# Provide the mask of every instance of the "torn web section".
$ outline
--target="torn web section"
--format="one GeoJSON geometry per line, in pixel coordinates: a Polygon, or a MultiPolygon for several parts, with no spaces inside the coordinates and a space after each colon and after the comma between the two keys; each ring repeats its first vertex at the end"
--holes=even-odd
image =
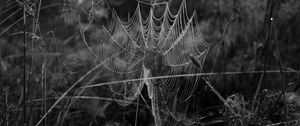
{"type": "Polygon", "coordinates": [[[117,21],[113,21],[108,29],[103,28],[104,33],[103,36],[105,41],[102,42],[102,49],[99,54],[104,64],[102,68],[105,72],[105,82],[111,83],[108,85],[113,93],[118,104],[124,106],[128,105],[133,102],[140,92],[143,86],[142,81],[137,80],[135,81],[126,81],[124,80],[138,79],[142,77],[143,73],[142,69],[142,65],[144,58],[144,53],[133,41],[130,37],[128,33],[121,24],[117,21]]]}

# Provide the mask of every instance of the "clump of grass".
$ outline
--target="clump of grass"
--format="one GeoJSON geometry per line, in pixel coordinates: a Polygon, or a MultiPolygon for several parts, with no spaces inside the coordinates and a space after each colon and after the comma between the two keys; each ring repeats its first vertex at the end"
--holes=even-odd
{"type": "MultiPolygon", "coordinates": [[[[299,111],[300,107],[299,104],[291,103],[286,103],[282,96],[279,101],[277,100],[279,96],[280,98],[281,91],[279,90],[265,90],[257,96],[259,97],[260,101],[259,105],[253,109],[258,112],[251,112],[251,107],[253,104],[251,100],[252,99],[246,98],[249,100],[245,100],[244,96],[240,94],[235,94],[228,97],[227,98],[228,103],[239,116],[235,116],[232,112],[228,111],[227,107],[225,107],[226,112],[225,110],[224,116],[226,119],[226,124],[229,125],[236,126],[241,125],[239,121],[236,119],[240,119],[245,123],[242,125],[295,125],[299,123],[299,111]],[[287,117],[286,114],[286,106],[288,108],[287,117]],[[286,116],[287,118],[288,121],[286,121],[286,116]]],[[[291,95],[292,94],[288,93],[287,96],[291,95]]],[[[297,96],[298,98],[299,100],[299,96],[297,96]]]]}
{"type": "MultiPolygon", "coordinates": [[[[138,120],[149,119],[151,115],[147,106],[147,100],[141,96],[142,100],[136,101],[136,105],[130,107],[125,109],[119,107],[114,103],[115,99],[110,99],[98,96],[106,96],[111,97],[109,91],[105,85],[99,88],[87,89],[79,88],[79,86],[85,86],[92,83],[101,83],[101,78],[103,74],[98,66],[91,65],[99,62],[93,59],[90,61],[86,62],[87,59],[93,57],[89,55],[91,49],[87,42],[90,38],[90,29],[97,30],[93,15],[101,9],[92,7],[89,11],[81,11],[81,6],[70,11],[72,15],[65,16],[62,10],[66,8],[66,4],[71,4],[65,0],[51,2],[42,6],[45,1],[39,0],[25,3],[14,0],[2,1],[3,5],[0,5],[0,16],[4,17],[0,24],[0,71],[0,112],[1,118],[0,125],[6,126],[22,124],[27,125],[33,125],[37,122],[46,119],[42,125],[63,125],[72,124],[77,125],[92,124],[121,125],[121,122],[130,125],[128,120],[121,120],[129,113],[134,116],[134,121],[130,124],[142,124],[138,120]],[[60,8],[54,21],[41,21],[40,18],[45,18],[41,11],[54,6],[59,6],[60,8]],[[77,69],[77,62],[73,64],[69,62],[67,57],[78,54],[73,50],[78,50],[86,54],[78,56],[76,60],[83,61],[77,69]],[[79,25],[77,20],[83,20],[85,14],[87,15],[88,21],[79,25]],[[60,27],[60,18],[66,19],[65,26],[60,27]],[[53,31],[49,31],[45,32],[45,27],[51,27],[53,31]],[[124,112],[120,113],[112,113],[117,109],[124,112]],[[57,34],[61,31],[66,34],[57,34]],[[94,114],[91,110],[97,111],[94,114]],[[68,29],[68,26],[74,29],[68,29]],[[63,65],[64,60],[66,64],[63,65]],[[42,119],[40,117],[44,115],[42,119]]],[[[262,74],[254,99],[252,96],[245,96],[240,93],[233,94],[227,97],[214,86],[218,84],[212,84],[212,78],[206,78],[206,83],[214,93],[221,101],[223,108],[211,111],[222,115],[221,119],[202,124],[211,124],[220,123],[226,125],[268,125],[272,126],[281,125],[300,125],[300,109],[299,96],[296,92],[287,92],[285,64],[289,61],[284,61],[284,55],[279,55],[284,47],[280,45],[281,40],[277,40],[276,25],[270,23],[267,41],[272,46],[272,39],[268,37],[275,37],[276,50],[279,70],[271,73],[281,73],[281,90],[264,90],[264,84],[268,78],[265,74],[269,73],[266,60],[269,55],[263,55],[265,58],[262,71],[251,71],[250,74],[262,74]]],[[[216,73],[218,64],[223,67],[223,63],[217,62],[223,53],[222,49],[226,50],[225,41],[228,23],[222,31],[218,53],[212,66],[210,73],[197,74],[192,76],[210,76],[214,75],[219,76],[237,76],[248,72],[236,72],[216,73]]],[[[235,50],[240,50],[236,48],[230,48],[230,51],[235,50]]],[[[270,19],[269,13],[268,12],[266,18],[270,19]]],[[[267,42],[264,47],[268,50],[267,42]]],[[[195,65],[200,64],[194,60],[195,65]]],[[[217,4],[222,6],[222,1],[217,4]]],[[[213,118],[211,115],[206,118],[213,118]]],[[[98,1],[92,4],[100,3],[98,1]]],[[[254,29],[245,29],[250,31],[254,29]]],[[[274,53],[270,51],[268,54],[274,53]]]]}

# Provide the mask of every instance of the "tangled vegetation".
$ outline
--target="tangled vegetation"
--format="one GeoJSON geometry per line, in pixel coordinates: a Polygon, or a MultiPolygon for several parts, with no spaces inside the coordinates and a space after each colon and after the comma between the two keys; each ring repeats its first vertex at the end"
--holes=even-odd
{"type": "Polygon", "coordinates": [[[227,125],[231,126],[266,125],[270,126],[283,125],[300,125],[300,76],[299,67],[300,45],[300,0],[243,0],[96,0],[0,0],[0,125],[7,126],[23,125],[28,126],[37,125],[52,126],[80,126],[84,125],[95,126],[123,126],[200,125],[227,125]]]}

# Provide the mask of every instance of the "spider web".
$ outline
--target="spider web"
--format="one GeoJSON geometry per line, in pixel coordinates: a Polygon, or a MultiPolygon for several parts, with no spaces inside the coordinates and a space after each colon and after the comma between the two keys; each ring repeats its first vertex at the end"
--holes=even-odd
{"type": "Polygon", "coordinates": [[[103,69],[106,74],[105,80],[108,82],[116,82],[109,85],[111,91],[115,93],[115,98],[124,100],[127,102],[117,102],[123,106],[129,105],[136,99],[145,85],[147,86],[148,95],[151,101],[152,112],[156,125],[162,125],[162,115],[161,110],[166,109],[172,118],[185,124],[190,125],[198,121],[198,118],[190,113],[195,111],[196,106],[193,94],[194,94],[200,80],[200,76],[153,79],[146,78],[170,75],[189,74],[200,73],[208,51],[209,44],[203,39],[195,12],[190,17],[188,14],[185,0],[183,1],[177,13],[172,15],[168,3],[164,4],[164,11],[162,16],[156,16],[155,12],[157,5],[151,3],[148,16],[144,19],[141,12],[141,4],[145,4],[139,2],[135,11],[128,19],[124,21],[120,19],[113,9],[112,21],[109,27],[103,27],[104,32],[102,48],[98,55],[100,60],[108,60],[104,65],[103,69]],[[137,79],[137,81],[125,82],[121,81],[129,79],[137,79]],[[116,57],[110,58],[112,56],[116,57]]]}

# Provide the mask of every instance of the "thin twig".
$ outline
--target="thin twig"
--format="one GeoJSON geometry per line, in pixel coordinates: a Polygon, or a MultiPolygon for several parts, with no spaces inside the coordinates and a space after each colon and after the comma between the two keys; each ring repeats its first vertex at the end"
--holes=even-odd
{"type": "Polygon", "coordinates": [[[300,119],[295,119],[297,120],[294,120],[282,122],[272,124],[264,125],[267,126],[280,126],[284,124],[287,124],[295,122],[295,123],[299,124],[300,123],[300,119]]]}
{"type": "Polygon", "coordinates": [[[4,88],[5,96],[5,120],[6,124],[5,122],[6,126],[9,126],[9,115],[8,102],[8,90],[9,92],[8,87],[6,87],[4,88]]]}
{"type": "MultiPolygon", "coordinates": [[[[2,6],[4,4],[4,6],[0,7],[0,10],[4,8],[12,5],[17,3],[15,0],[12,0],[12,2],[9,1],[6,3],[1,3],[2,6]],[[9,2],[11,3],[8,3],[9,2]],[[5,4],[6,4],[6,5],[5,6],[5,4]]],[[[18,5],[19,4],[17,4],[17,5],[18,5]]]]}
{"type": "Polygon", "coordinates": [[[61,17],[62,11],[64,7],[65,0],[61,0],[61,5],[58,17],[56,22],[54,26],[54,31],[53,32],[55,33],[57,29],[57,26],[59,22],[61,17]]]}
{"type": "Polygon", "coordinates": [[[26,126],[27,126],[26,115],[26,11],[25,0],[23,2],[23,125],[26,126]]]}
{"type": "MultiPolygon", "coordinates": [[[[0,36],[1,36],[6,32],[12,27],[16,25],[18,22],[22,21],[22,20],[24,17],[22,17],[18,19],[11,24],[7,27],[6,26],[6,30],[5,28],[1,33],[0,31],[0,36]]],[[[61,5],[62,4],[52,4],[50,5],[44,6],[39,9],[42,10],[53,7],[61,5]]],[[[26,17],[30,15],[26,14],[25,17],[26,17]]]]}
{"type": "MultiPolygon", "coordinates": [[[[281,84],[281,88],[282,92],[278,98],[277,102],[279,102],[279,98],[280,100],[282,95],[284,100],[285,105],[287,104],[286,101],[286,97],[285,93],[286,95],[286,90],[287,88],[286,83],[283,72],[282,64],[282,60],[280,51],[278,42],[277,37],[277,33],[273,33],[275,34],[275,40],[277,48],[278,58],[278,64],[280,68],[281,84]]],[[[285,118],[287,122],[288,114],[287,116],[288,112],[288,106],[285,106],[285,118]]]]}
{"type": "MultiPolygon", "coordinates": [[[[4,14],[9,11],[16,8],[18,5],[19,4],[16,4],[7,9],[2,11],[1,13],[0,11],[0,17],[3,13],[4,14]]],[[[21,9],[20,7],[19,9],[21,9]]],[[[0,10],[1,10],[1,9],[0,8],[0,10]]]]}
{"type": "MultiPolygon", "coordinates": [[[[251,111],[251,112],[256,113],[257,109],[254,111],[254,108],[256,104],[258,94],[260,90],[261,89],[256,88],[258,89],[255,91],[255,93],[252,104],[251,111]]],[[[261,74],[259,81],[259,84],[257,85],[261,85],[263,79],[265,75],[266,74],[261,74]]],[[[263,73],[265,72],[264,70],[263,73]]]]}
{"type": "MultiPolygon", "coordinates": [[[[0,36],[1,36],[12,27],[18,23],[23,20],[24,17],[22,17],[20,18],[11,24],[7,27],[5,27],[7,28],[3,30],[0,34],[0,36]]],[[[26,17],[29,15],[24,16],[26,17]]]]}
{"type": "MultiPolygon", "coordinates": [[[[217,96],[223,103],[225,106],[226,107],[227,107],[234,116],[239,117],[240,117],[240,115],[236,113],[230,105],[229,105],[227,100],[225,100],[225,99],[212,85],[209,80],[204,78],[204,79],[206,83],[210,88],[217,96]]],[[[243,121],[240,119],[242,118],[238,118],[238,119],[242,126],[243,125],[244,125],[243,121]]]]}
{"type": "Polygon", "coordinates": [[[120,52],[116,54],[100,63],[94,67],[86,73],[75,82],[72,86],[67,89],[68,90],[64,92],[60,97],[48,110],[37,123],[36,126],[38,126],[45,118],[53,109],[70,91],[83,80],[89,75],[96,70],[101,66],[108,61],[122,53],[123,52],[120,52]]]}
{"type": "Polygon", "coordinates": [[[137,97],[137,102],[136,106],[137,106],[136,110],[135,121],[135,126],[137,126],[138,114],[139,110],[138,112],[139,108],[139,97],[137,97]]]}
{"type": "MultiPolygon", "coordinates": [[[[246,71],[242,72],[232,72],[214,73],[204,73],[186,74],[170,75],[164,76],[150,77],[144,78],[130,79],[117,81],[107,82],[95,84],[79,87],[82,88],[89,88],[102,86],[111,84],[122,83],[137,81],[148,80],[154,80],[159,79],[172,78],[183,77],[200,76],[213,76],[228,75],[232,75],[249,74],[259,74],[264,72],[262,71],[246,71]]],[[[270,71],[266,71],[266,73],[279,73],[280,71],[278,70],[268,70],[270,71]]],[[[294,73],[291,71],[282,71],[284,73],[294,73]]],[[[299,73],[300,71],[296,71],[299,73]]]]}
{"type": "MultiPolygon", "coordinates": [[[[44,62],[42,66],[42,80],[43,94],[43,99],[44,99],[43,103],[44,105],[43,107],[44,115],[47,111],[47,89],[46,76],[47,78],[46,71],[47,69],[46,66],[47,68],[46,64],[47,66],[46,61],[47,63],[46,59],[47,60],[45,56],[44,57],[44,62]]],[[[48,125],[47,124],[47,117],[45,117],[44,124],[44,126],[48,125]]],[[[45,48],[44,50],[46,50],[45,48]]]]}
{"type": "Polygon", "coordinates": [[[14,15],[23,9],[21,8],[18,9],[12,13],[10,15],[6,16],[6,18],[1,21],[0,24],[1,25],[4,23],[8,20],[12,18],[12,16],[16,16],[14,15]]]}
{"type": "MultiPolygon", "coordinates": [[[[258,95],[261,90],[263,81],[266,73],[267,65],[267,55],[269,47],[270,39],[272,37],[270,37],[272,25],[273,17],[273,0],[271,0],[270,6],[271,6],[269,18],[268,17],[269,24],[268,28],[267,37],[266,43],[264,49],[264,65],[263,72],[260,78],[260,80],[255,93],[254,96],[252,107],[253,109],[255,104],[256,104],[257,98],[258,95]]],[[[282,72],[281,70],[280,72],[282,72]]]]}
{"type": "MultiPolygon", "coordinates": [[[[36,4],[37,5],[39,6],[35,6],[35,12],[38,14],[34,14],[33,17],[32,23],[33,23],[32,29],[31,46],[31,52],[35,51],[34,50],[34,41],[35,41],[34,37],[39,38],[37,35],[37,31],[39,26],[39,19],[41,4],[42,0],[38,0],[36,4]]],[[[31,73],[29,77],[29,82],[31,82],[33,77],[33,55],[29,56],[31,57],[30,60],[30,64],[29,68],[31,73]]],[[[28,119],[29,118],[30,118],[29,123],[29,125],[32,125],[33,115],[32,113],[33,109],[33,105],[30,105],[30,110],[28,119]]],[[[33,100],[35,96],[35,95],[36,94],[32,93],[33,98],[30,100],[33,100]]],[[[33,91],[28,91],[28,93],[29,93],[33,91]]],[[[45,53],[41,53],[44,55],[45,55],[45,53]]]]}
{"type": "MultiPolygon", "coordinates": [[[[225,25],[225,27],[222,33],[221,39],[219,43],[220,43],[220,45],[217,51],[216,58],[214,61],[214,62],[211,69],[211,74],[213,72],[217,61],[222,48],[224,43],[224,38],[228,27],[231,22],[231,20],[229,20],[225,25]]],[[[211,77],[211,75],[209,78],[210,81],[211,77]]]]}

